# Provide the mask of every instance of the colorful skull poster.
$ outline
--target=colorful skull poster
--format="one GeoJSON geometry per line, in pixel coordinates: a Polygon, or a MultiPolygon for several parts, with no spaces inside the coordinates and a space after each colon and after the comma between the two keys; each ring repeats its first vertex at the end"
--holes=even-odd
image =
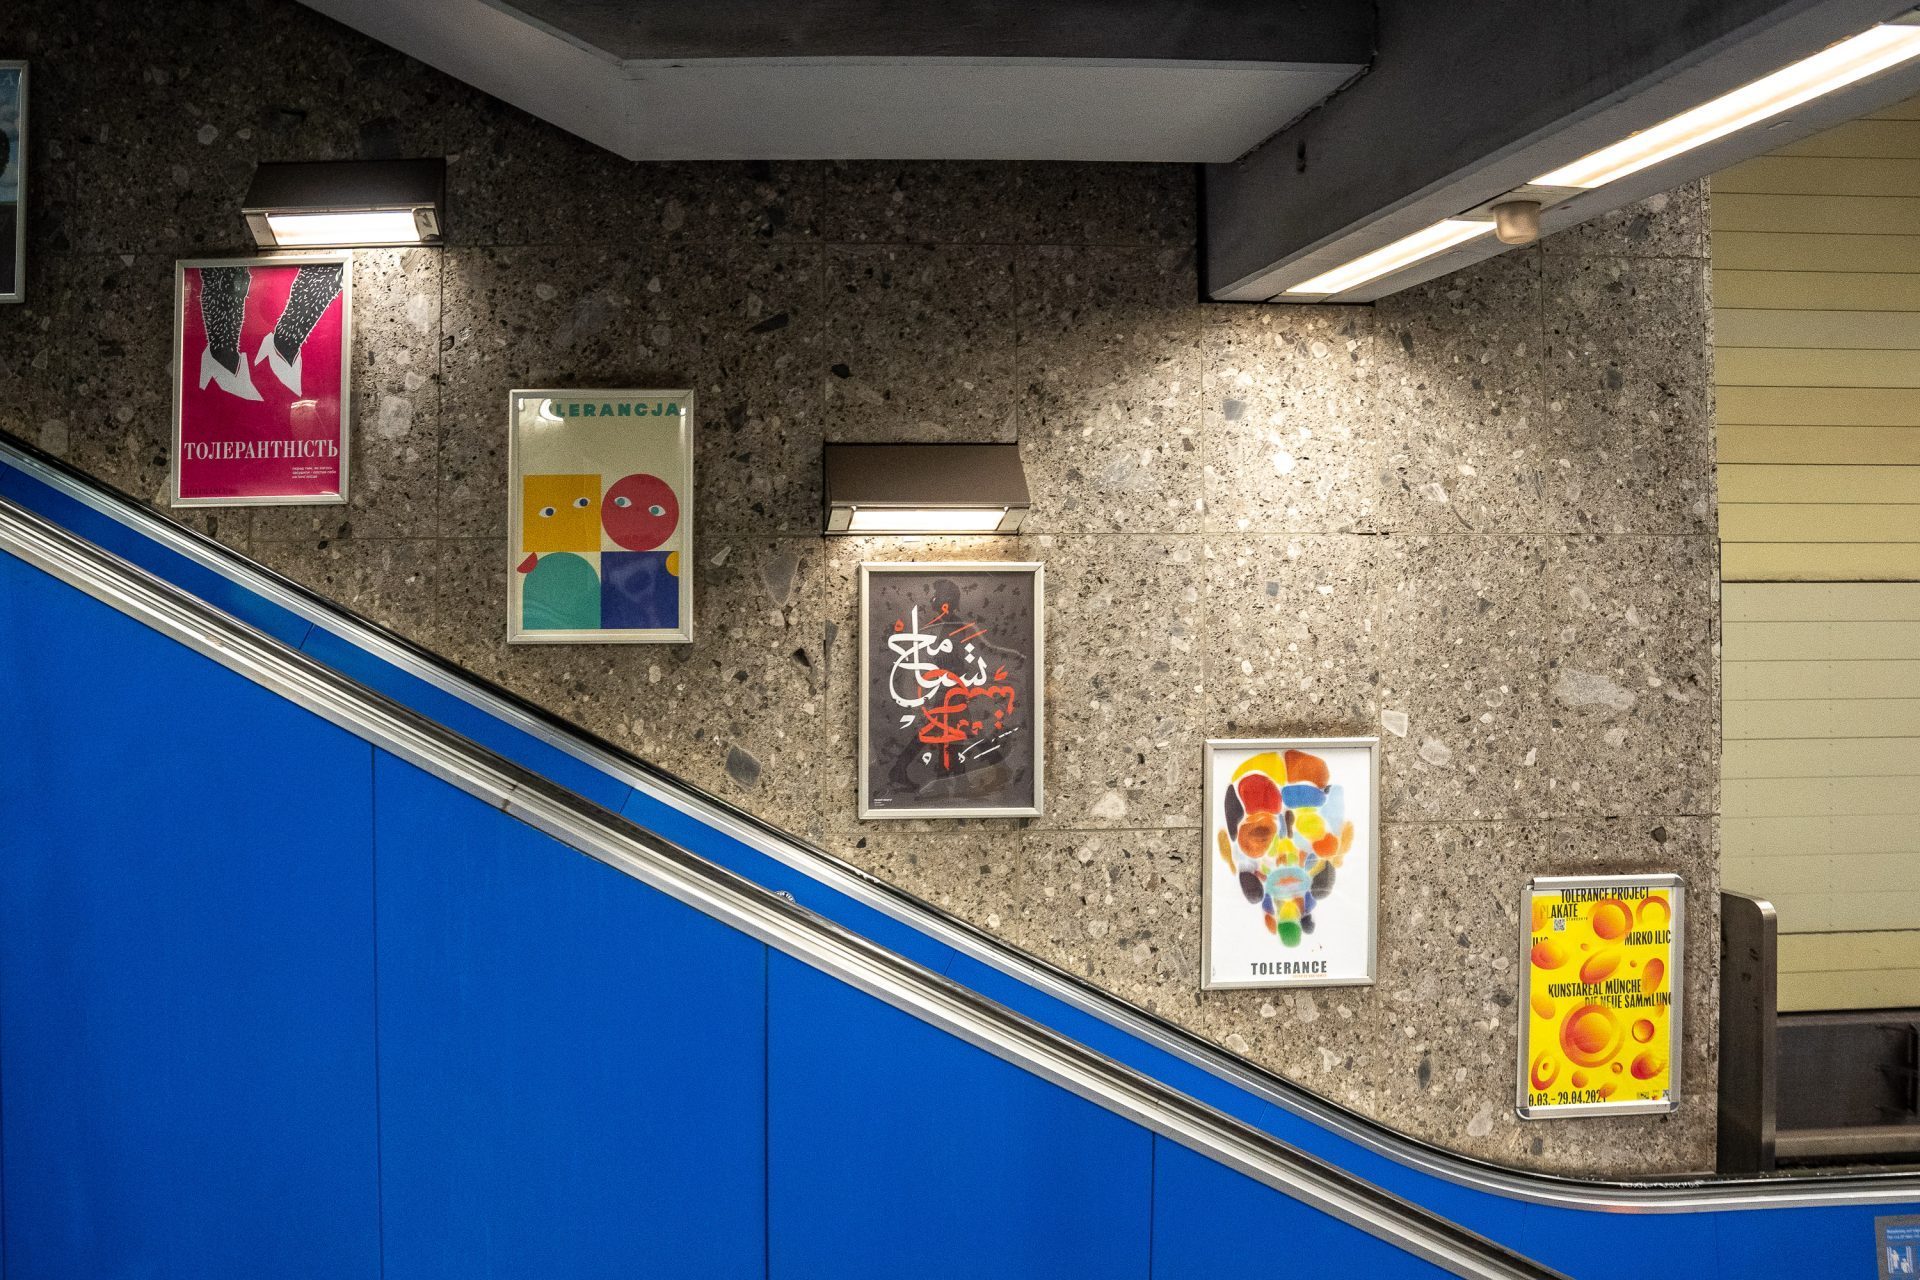
{"type": "Polygon", "coordinates": [[[1370,738],[1277,741],[1219,740],[1206,744],[1205,782],[1209,813],[1203,887],[1203,988],[1345,985],[1373,982],[1375,949],[1377,743],[1370,738]]]}
{"type": "Polygon", "coordinates": [[[509,641],[525,643],[685,643],[692,639],[691,561],[693,398],[688,391],[574,391],[514,391],[511,402],[509,641]]]}
{"type": "Polygon", "coordinates": [[[266,258],[198,261],[177,263],[173,486],[175,506],[343,503],[348,497],[352,254],[334,253],[266,258]]]}
{"type": "Polygon", "coordinates": [[[1681,946],[1684,887],[1678,875],[1542,877],[1528,883],[1522,913],[1527,1005],[1521,1020],[1519,1114],[1528,1120],[1575,1114],[1668,1111],[1677,1104],[1676,1056],[1680,1043],[1681,946]]]}

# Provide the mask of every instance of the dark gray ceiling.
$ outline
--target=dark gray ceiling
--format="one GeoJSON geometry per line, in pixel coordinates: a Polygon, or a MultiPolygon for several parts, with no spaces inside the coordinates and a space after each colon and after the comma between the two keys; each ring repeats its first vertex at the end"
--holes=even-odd
{"type": "Polygon", "coordinates": [[[770,4],[760,0],[516,0],[514,8],[585,44],[623,59],[859,57],[991,57],[1136,59],[1194,61],[1366,63],[1372,48],[1374,7],[1371,0],[1059,0],[796,0],[770,4]]]}

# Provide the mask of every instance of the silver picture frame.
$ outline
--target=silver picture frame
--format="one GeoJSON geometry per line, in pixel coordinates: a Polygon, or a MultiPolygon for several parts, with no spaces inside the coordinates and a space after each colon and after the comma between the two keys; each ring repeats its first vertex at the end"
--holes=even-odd
{"type": "Polygon", "coordinates": [[[18,115],[18,139],[16,152],[9,161],[16,170],[16,192],[13,234],[6,250],[12,253],[14,270],[12,288],[0,292],[0,304],[16,304],[25,302],[27,267],[26,259],[28,208],[28,177],[30,94],[29,64],[23,60],[0,60],[0,76],[17,75],[18,115]]]}
{"type": "Polygon", "coordinates": [[[170,507],[327,506],[348,504],[351,495],[353,394],[353,251],[338,250],[227,258],[186,259],[175,261],[172,352],[174,377],[171,399],[170,507]],[[186,311],[186,274],[189,270],[212,267],[296,266],[337,261],[342,265],[341,302],[341,363],[339,440],[340,464],[338,495],[308,496],[182,497],[182,432],[182,401],[189,372],[184,350],[186,311]]]}
{"type": "Polygon", "coordinates": [[[1370,986],[1377,982],[1380,835],[1380,743],[1377,737],[1357,736],[1350,737],[1242,738],[1208,739],[1203,746],[1204,846],[1200,860],[1202,908],[1200,989],[1217,990],[1370,986]],[[1218,816],[1214,812],[1218,759],[1223,752],[1258,754],[1263,751],[1366,751],[1368,758],[1366,775],[1369,792],[1364,838],[1369,861],[1365,887],[1365,921],[1361,972],[1335,975],[1277,973],[1237,980],[1214,976],[1215,922],[1214,861],[1218,816]]]}
{"type": "Polygon", "coordinates": [[[1520,1119],[1532,1121],[1558,1118],[1670,1113],[1678,1107],[1682,1092],[1681,1051],[1684,1029],[1686,894],[1684,878],[1675,872],[1630,874],[1535,876],[1526,880],[1521,896],[1519,918],[1519,962],[1520,982],[1516,1069],[1516,1113],[1520,1119]],[[1671,994],[1667,1046],[1670,1081],[1665,1100],[1534,1105],[1529,1103],[1530,1065],[1533,1054],[1531,1002],[1532,901],[1535,893],[1579,889],[1604,891],[1641,887],[1670,893],[1669,969],[1664,983],[1671,994]]]}
{"type": "Polygon", "coordinates": [[[1046,741],[1045,732],[1045,564],[1031,561],[943,561],[939,562],[887,561],[860,564],[859,620],[858,765],[857,813],[861,820],[968,819],[1039,817],[1044,814],[1046,741]],[[904,807],[873,806],[870,787],[871,729],[868,702],[871,678],[871,582],[875,575],[904,574],[942,574],[1000,573],[1029,575],[1032,582],[1033,653],[1032,664],[1033,785],[1031,805],[1002,806],[904,807]]]}
{"type": "Polygon", "coordinates": [[[697,446],[697,396],[692,388],[575,388],[519,388],[508,392],[507,556],[509,576],[516,572],[515,562],[520,558],[521,538],[519,532],[522,454],[518,414],[520,403],[530,400],[678,401],[684,405],[679,428],[680,465],[676,477],[681,503],[683,546],[678,584],[679,626],[672,628],[547,630],[522,628],[517,617],[511,576],[505,602],[508,644],[690,644],[694,638],[695,453],[697,446]]]}

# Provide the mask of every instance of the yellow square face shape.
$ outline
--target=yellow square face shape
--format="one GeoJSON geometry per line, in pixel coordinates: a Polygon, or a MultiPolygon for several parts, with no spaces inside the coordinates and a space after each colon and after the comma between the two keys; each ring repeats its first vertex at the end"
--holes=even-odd
{"type": "Polygon", "coordinates": [[[593,553],[601,551],[600,518],[601,476],[594,474],[553,474],[524,476],[522,500],[522,551],[530,553],[569,552],[593,553]]]}

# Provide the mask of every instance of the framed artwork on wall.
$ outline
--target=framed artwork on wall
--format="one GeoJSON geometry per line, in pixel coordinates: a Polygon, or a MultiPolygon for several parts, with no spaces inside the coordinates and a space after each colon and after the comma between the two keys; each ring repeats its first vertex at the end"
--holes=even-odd
{"type": "Polygon", "coordinates": [[[1375,738],[1212,740],[1205,744],[1203,773],[1208,816],[1203,878],[1202,989],[1365,985],[1375,981],[1378,875],[1379,746],[1375,738]]]}
{"type": "Polygon", "coordinates": [[[1684,882],[1677,874],[1535,877],[1526,883],[1520,915],[1528,1001],[1520,1023],[1517,1113],[1524,1119],[1672,1111],[1678,1105],[1682,1012],[1677,993],[1683,990],[1684,882]]]}
{"type": "Polygon", "coordinates": [[[692,551],[694,428],[694,396],[690,390],[574,390],[513,390],[509,404],[509,643],[687,643],[693,639],[692,551]]]}
{"type": "Polygon", "coordinates": [[[348,424],[351,372],[351,253],[342,252],[263,258],[183,261],[176,264],[172,480],[173,506],[336,504],[347,501],[349,471],[348,424]]]}
{"type": "Polygon", "coordinates": [[[1028,817],[1042,814],[1044,798],[1044,569],[1040,563],[869,563],[861,565],[861,703],[858,813],[865,819],[1028,817]]]}
{"type": "Polygon", "coordinates": [[[22,61],[0,61],[0,303],[24,302],[25,286],[28,65],[22,61]]]}

